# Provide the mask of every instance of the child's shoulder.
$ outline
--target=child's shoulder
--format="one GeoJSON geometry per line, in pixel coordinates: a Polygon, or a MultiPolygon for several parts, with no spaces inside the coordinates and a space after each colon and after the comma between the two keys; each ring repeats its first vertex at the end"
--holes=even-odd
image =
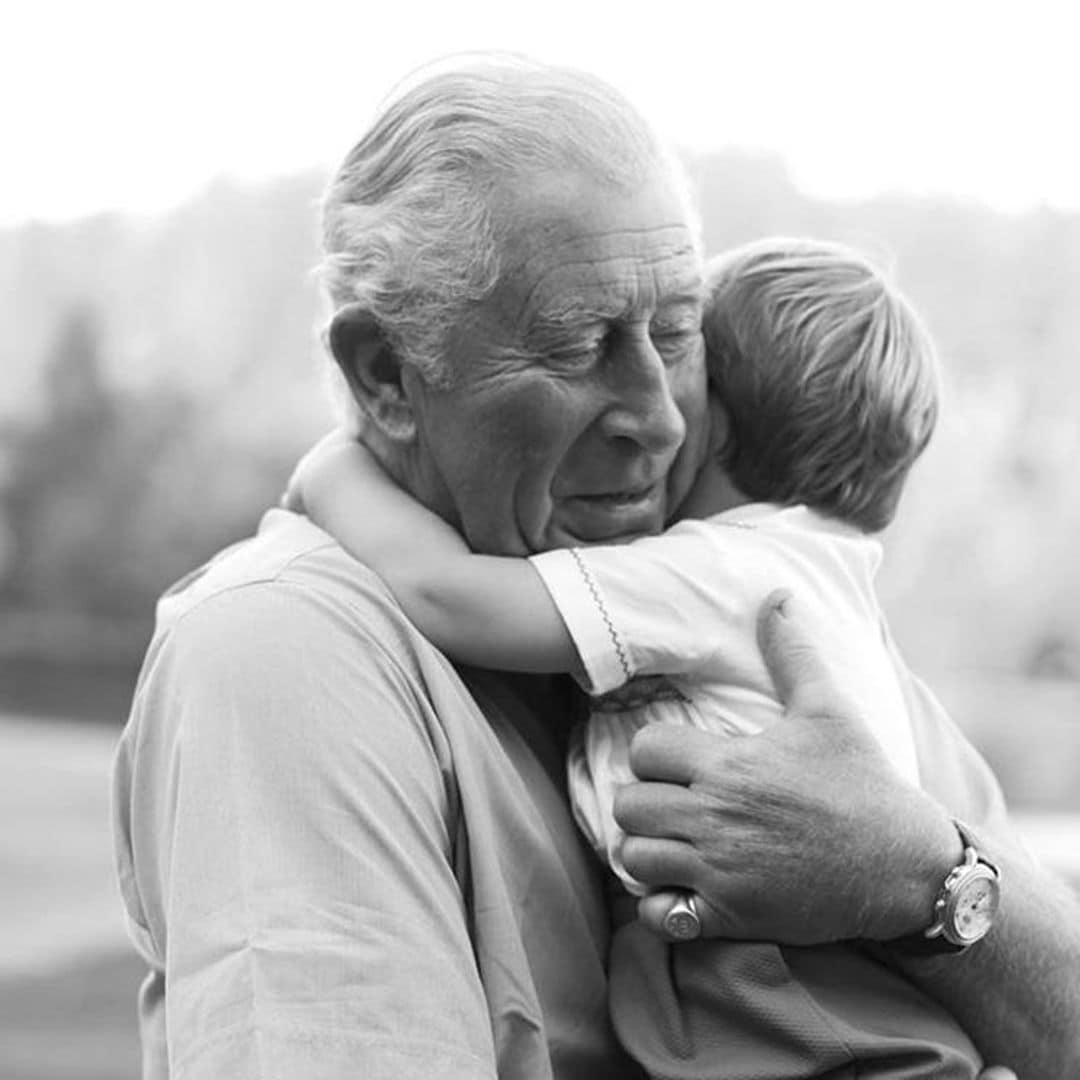
{"type": "MultiPolygon", "coordinates": [[[[786,506],[771,503],[755,502],[724,511],[697,522],[691,526],[709,535],[715,543],[726,548],[734,544],[746,544],[758,548],[801,551],[805,553],[830,552],[841,559],[867,563],[875,568],[880,560],[882,549],[879,539],[839,519],[821,513],[803,504],[786,506]]],[[[675,528],[680,528],[692,524],[685,521],[675,528]]]]}
{"type": "Polygon", "coordinates": [[[721,528],[735,528],[751,530],[800,530],[817,531],[825,520],[823,516],[803,505],[789,506],[766,502],[751,502],[713,514],[704,521],[707,526],[721,528]]]}
{"type": "Polygon", "coordinates": [[[786,505],[764,502],[752,502],[717,513],[703,520],[708,527],[735,528],[773,533],[804,533],[827,538],[834,537],[843,539],[867,537],[863,531],[837,518],[823,514],[804,504],[786,505]]]}

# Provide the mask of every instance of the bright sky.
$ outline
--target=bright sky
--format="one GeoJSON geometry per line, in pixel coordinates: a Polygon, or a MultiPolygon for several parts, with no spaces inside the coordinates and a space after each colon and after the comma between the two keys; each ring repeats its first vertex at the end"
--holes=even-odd
{"type": "Polygon", "coordinates": [[[886,190],[946,193],[1015,210],[1043,203],[1080,210],[1080,76],[1069,4],[904,0],[837,0],[634,3],[630,0],[453,0],[310,0],[290,4],[241,0],[93,0],[24,0],[17,15],[7,9],[0,38],[0,224],[36,218],[65,219],[108,208],[150,212],[183,201],[218,174],[257,178],[335,162],[364,127],[380,97],[410,68],[449,51],[503,47],[593,70],[622,88],[679,143],[697,149],[735,145],[781,152],[800,185],[817,194],[854,197],[886,190]]]}

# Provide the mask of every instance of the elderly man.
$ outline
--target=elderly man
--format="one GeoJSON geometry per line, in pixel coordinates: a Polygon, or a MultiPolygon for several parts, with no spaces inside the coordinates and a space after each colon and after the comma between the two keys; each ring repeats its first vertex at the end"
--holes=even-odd
{"type": "MultiPolygon", "coordinates": [[[[151,969],[139,999],[146,1078],[516,1077],[525,1080],[638,1076],[614,1038],[606,1010],[607,916],[597,870],[572,824],[563,793],[562,744],[578,706],[564,681],[456,670],[408,623],[381,582],[302,517],[272,510],[253,539],[224,553],[165,596],[115,770],[121,887],[136,940],[151,969]]],[[[515,554],[657,532],[685,494],[702,452],[700,259],[693,217],[675,166],[627,102],[594,78],[521,61],[486,61],[430,75],[396,97],[344,162],[325,201],[327,286],[335,309],[328,339],[359,411],[361,436],[400,484],[460,529],[476,550],[515,554]]],[[[945,720],[918,734],[927,795],[877,769],[855,725],[826,715],[843,711],[824,677],[799,678],[814,656],[795,628],[777,630],[783,678],[795,680],[794,715],[815,720],[738,746],[696,732],[646,731],[636,747],[640,784],[626,791],[618,810],[630,834],[625,861],[639,879],[725,901],[705,932],[807,944],[857,937],[885,942],[924,930],[958,850],[950,813],[965,816],[1004,881],[1001,914],[989,937],[962,955],[919,956],[887,947],[889,959],[957,1016],[988,1059],[1023,1068],[1025,1080],[1075,1072],[1080,936],[1071,900],[1025,859],[1003,829],[1000,793],[984,765],[945,720]],[[747,841],[733,861],[726,836],[734,825],[747,841]],[[872,784],[840,782],[866,769],[872,784]],[[697,813],[684,814],[688,784],[697,813]]]]}

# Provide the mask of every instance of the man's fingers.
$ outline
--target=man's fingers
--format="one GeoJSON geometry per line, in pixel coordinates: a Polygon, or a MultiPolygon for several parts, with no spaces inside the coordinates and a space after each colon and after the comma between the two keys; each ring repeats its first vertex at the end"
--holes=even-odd
{"type": "MultiPolygon", "coordinates": [[[[639,901],[637,912],[639,920],[653,932],[669,940],[673,940],[665,927],[665,919],[672,907],[678,900],[687,896],[685,892],[664,889],[647,895],[639,901]]],[[[702,935],[707,937],[720,935],[724,931],[718,914],[699,894],[691,893],[695,910],[701,925],[702,935]]]]}
{"type": "Polygon", "coordinates": [[[642,781],[659,781],[677,784],[688,785],[701,775],[704,762],[709,760],[715,754],[718,741],[716,736],[685,725],[653,724],[644,727],[635,734],[630,751],[630,764],[636,776],[642,781]]]}
{"type": "Polygon", "coordinates": [[[855,714],[852,704],[839,689],[838,678],[842,682],[845,661],[841,643],[824,620],[814,620],[805,604],[787,590],[775,590],[766,600],[759,611],[757,631],[759,645],[781,701],[786,705],[788,712],[807,716],[828,715],[834,716],[855,714]]]}
{"type": "Polygon", "coordinates": [[[699,857],[691,845],[681,841],[651,837],[627,836],[623,841],[620,851],[621,860],[629,874],[646,886],[661,887],[695,888],[701,865],[699,857]]]}
{"type": "Polygon", "coordinates": [[[688,839],[694,832],[694,825],[700,822],[701,802],[698,796],[684,786],[668,783],[639,782],[623,785],[616,790],[614,802],[614,817],[624,832],[634,835],[688,839]]]}
{"type": "Polygon", "coordinates": [[[1008,1068],[1000,1066],[992,1066],[979,1073],[978,1080],[1018,1080],[1016,1073],[1008,1068]]]}

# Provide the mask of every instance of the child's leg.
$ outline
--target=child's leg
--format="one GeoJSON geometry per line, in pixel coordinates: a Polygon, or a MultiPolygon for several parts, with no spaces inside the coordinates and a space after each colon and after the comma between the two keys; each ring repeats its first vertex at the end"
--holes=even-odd
{"type": "Polygon", "coordinates": [[[626,1050],[657,1080],[804,1080],[811,1077],[853,1077],[898,1080],[973,1080],[981,1067],[978,1053],[953,1019],[907,981],[855,948],[841,946],[791,950],[770,944],[703,940],[672,946],[661,941],[635,921],[615,931],[610,967],[610,1006],[615,1029],[626,1050]]]}

